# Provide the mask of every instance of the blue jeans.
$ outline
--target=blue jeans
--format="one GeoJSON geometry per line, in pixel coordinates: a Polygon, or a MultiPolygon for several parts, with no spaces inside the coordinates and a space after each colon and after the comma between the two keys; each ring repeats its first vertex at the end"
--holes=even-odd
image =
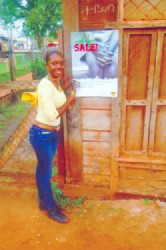
{"type": "Polygon", "coordinates": [[[30,135],[29,140],[35,152],[37,158],[36,179],[36,186],[37,184],[39,202],[42,204],[46,205],[47,209],[48,209],[52,208],[56,206],[56,204],[54,200],[51,187],[52,167],[52,162],[57,149],[58,143],[58,131],[47,130],[42,128],[40,128],[34,125],[32,125],[31,130],[30,128],[29,135],[30,135]]]}

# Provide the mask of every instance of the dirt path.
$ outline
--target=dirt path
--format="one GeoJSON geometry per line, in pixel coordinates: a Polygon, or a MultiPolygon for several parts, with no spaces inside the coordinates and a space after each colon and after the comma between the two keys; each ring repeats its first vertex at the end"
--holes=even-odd
{"type": "Polygon", "coordinates": [[[1,199],[0,210],[0,249],[3,250],[52,250],[136,250],[166,250],[166,222],[165,218],[166,214],[166,203],[151,204],[147,204],[142,200],[101,201],[85,201],[83,207],[75,209],[69,212],[65,212],[70,219],[70,223],[65,225],[53,221],[48,218],[45,212],[39,211],[37,205],[35,189],[28,187],[23,187],[16,185],[4,183],[0,185],[0,195],[1,199]]]}
{"type": "Polygon", "coordinates": [[[16,81],[27,81],[32,80],[32,73],[29,73],[25,75],[20,77],[16,78],[16,81]]]}

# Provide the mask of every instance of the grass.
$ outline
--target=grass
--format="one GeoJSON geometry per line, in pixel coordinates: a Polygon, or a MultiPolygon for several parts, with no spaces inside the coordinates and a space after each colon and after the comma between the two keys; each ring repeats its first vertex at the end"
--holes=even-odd
{"type": "MultiPolygon", "coordinates": [[[[17,103],[16,100],[13,102],[11,102],[6,108],[6,105],[3,106],[2,104],[0,107],[0,113],[2,117],[3,115],[3,118],[0,117],[0,122],[2,118],[4,120],[2,121],[7,121],[9,118],[18,117],[23,113],[26,114],[28,110],[25,109],[25,105],[24,104],[26,103],[21,102],[21,101],[20,99],[17,103]]],[[[16,98],[17,100],[17,97],[15,97],[16,98]]]]}
{"type": "Polygon", "coordinates": [[[25,116],[29,110],[30,104],[25,102],[22,102],[19,96],[15,95],[14,95],[12,101],[8,103],[0,106],[0,139],[4,138],[5,134],[5,132],[8,127],[11,123],[11,121],[16,120],[21,117],[25,116]]]}
{"type": "MultiPolygon", "coordinates": [[[[0,74],[0,82],[4,82],[11,81],[11,78],[10,73],[2,73],[4,74],[0,74]]],[[[20,70],[17,70],[16,73],[16,77],[19,77],[31,72],[30,68],[24,68],[20,70]]]]}
{"type": "MultiPolygon", "coordinates": [[[[16,64],[16,77],[19,77],[28,73],[31,72],[31,67],[30,69],[31,64],[31,60],[29,54],[27,53],[15,53],[16,64]]],[[[10,68],[9,68],[8,64],[4,63],[0,63],[0,82],[9,81],[11,80],[10,72],[10,68]]]]}

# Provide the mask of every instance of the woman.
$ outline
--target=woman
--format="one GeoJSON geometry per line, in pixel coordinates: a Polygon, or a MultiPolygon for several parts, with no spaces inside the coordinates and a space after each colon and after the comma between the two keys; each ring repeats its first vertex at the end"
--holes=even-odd
{"type": "Polygon", "coordinates": [[[63,77],[64,73],[64,59],[61,53],[57,51],[50,51],[46,56],[46,66],[48,73],[47,77],[42,79],[38,86],[38,110],[36,118],[29,132],[30,136],[30,142],[34,149],[37,158],[36,181],[38,191],[39,205],[40,210],[47,210],[49,217],[61,223],[67,223],[68,221],[67,217],[62,213],[60,208],[59,208],[54,200],[51,187],[52,167],[52,163],[58,144],[58,133],[60,126],[61,115],[74,103],[75,99],[75,95],[70,95],[66,97],[60,84],[59,79],[63,77]]]}

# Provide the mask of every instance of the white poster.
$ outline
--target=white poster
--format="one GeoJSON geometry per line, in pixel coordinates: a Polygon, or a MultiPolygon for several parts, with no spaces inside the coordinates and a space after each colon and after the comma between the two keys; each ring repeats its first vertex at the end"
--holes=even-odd
{"type": "Polygon", "coordinates": [[[76,96],[88,96],[117,97],[118,89],[118,48],[119,32],[116,30],[106,30],[102,31],[75,32],[71,32],[71,40],[72,62],[72,74],[74,79],[78,82],[76,90],[76,96]]]}

